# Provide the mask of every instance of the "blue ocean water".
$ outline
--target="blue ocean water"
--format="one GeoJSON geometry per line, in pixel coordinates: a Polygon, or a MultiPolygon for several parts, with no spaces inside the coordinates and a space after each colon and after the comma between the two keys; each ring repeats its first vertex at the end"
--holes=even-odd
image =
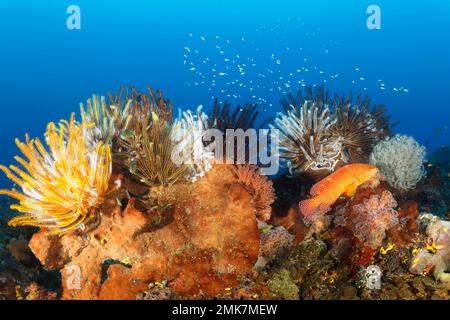
{"type": "MultiPolygon", "coordinates": [[[[132,85],[143,90],[149,85],[163,90],[165,96],[172,100],[175,108],[210,107],[214,96],[236,104],[248,101],[261,102],[264,110],[263,118],[273,116],[280,108],[277,101],[290,91],[294,92],[304,84],[325,84],[332,92],[370,95],[374,103],[385,104],[395,120],[401,121],[394,131],[413,136],[430,151],[442,144],[449,144],[450,94],[450,23],[450,2],[443,0],[430,1],[354,0],[339,1],[327,0],[270,1],[240,0],[216,1],[158,1],[76,0],[41,1],[0,1],[0,101],[3,113],[0,118],[1,164],[10,164],[18,151],[14,143],[16,137],[23,139],[26,132],[33,136],[41,136],[48,122],[68,117],[91,95],[118,91],[121,85],[132,85]],[[66,8],[77,4],[81,13],[81,30],[71,30],[66,27],[66,8]],[[381,11],[381,30],[369,30],[366,25],[368,5],[377,5],[381,11]]],[[[1,175],[0,186],[10,183],[1,175]]]]}

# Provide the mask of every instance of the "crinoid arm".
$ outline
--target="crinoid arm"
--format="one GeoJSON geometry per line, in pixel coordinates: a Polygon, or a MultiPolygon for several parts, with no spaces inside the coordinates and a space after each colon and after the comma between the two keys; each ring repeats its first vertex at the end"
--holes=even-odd
{"type": "MultiPolygon", "coordinates": [[[[208,114],[208,127],[211,128],[218,129],[224,132],[228,129],[241,129],[246,130],[254,128],[260,114],[259,110],[260,106],[259,104],[247,102],[245,104],[232,107],[230,103],[226,101],[222,103],[215,98],[212,109],[208,114]]],[[[270,120],[265,120],[261,126],[269,121],[270,120]]]]}
{"type": "Polygon", "coordinates": [[[304,93],[300,90],[295,97],[292,93],[280,101],[286,113],[279,113],[273,127],[280,129],[280,158],[286,162],[291,174],[304,172],[313,173],[319,171],[333,172],[340,164],[362,162],[367,162],[374,145],[390,134],[390,123],[384,107],[378,106],[371,108],[369,98],[360,96],[353,102],[352,96],[336,96],[333,100],[323,86],[315,87],[307,86],[304,93]]]}
{"type": "Polygon", "coordinates": [[[113,99],[110,96],[110,101],[108,104],[103,96],[92,95],[92,98],[87,100],[86,107],[80,102],[80,109],[83,122],[90,123],[93,128],[88,131],[88,142],[94,145],[100,141],[107,145],[111,145],[114,154],[118,147],[118,138],[128,127],[132,117],[131,112],[131,108],[133,100],[129,99],[125,102],[118,99],[113,99]]]}
{"type": "Polygon", "coordinates": [[[33,226],[48,230],[51,233],[60,234],[82,226],[95,214],[96,210],[103,202],[103,197],[107,190],[109,179],[111,175],[111,147],[100,142],[93,146],[88,143],[87,138],[91,126],[84,122],[77,124],[73,115],[69,121],[61,121],[59,126],[50,123],[45,134],[48,151],[39,139],[30,140],[27,135],[25,144],[16,139],[16,143],[26,159],[16,156],[16,160],[24,169],[12,165],[8,168],[0,165],[0,170],[4,172],[8,178],[22,188],[21,192],[15,189],[9,190],[0,190],[0,194],[7,195],[18,200],[18,204],[13,204],[10,208],[24,214],[14,218],[8,223],[12,226],[33,226]]]}
{"type": "Polygon", "coordinates": [[[336,117],[330,111],[328,107],[311,102],[305,101],[302,107],[298,109],[294,106],[285,114],[279,113],[275,121],[275,127],[280,130],[280,157],[287,162],[291,174],[313,170],[311,171],[324,170],[333,171],[341,156],[340,146],[339,141],[334,141],[329,139],[329,128],[336,123],[336,117]]]}
{"type": "Polygon", "coordinates": [[[354,103],[351,95],[347,97],[343,96],[336,96],[333,101],[333,111],[337,118],[336,124],[331,127],[330,133],[333,139],[341,139],[346,162],[367,162],[370,154],[374,146],[380,141],[389,136],[391,126],[389,120],[390,116],[386,115],[386,107],[378,105],[374,107],[370,108],[370,99],[367,97],[359,96],[354,103]]]}
{"type": "Polygon", "coordinates": [[[202,107],[200,105],[195,114],[190,110],[188,110],[183,112],[179,111],[179,116],[175,121],[172,130],[172,140],[176,146],[172,151],[172,161],[176,158],[178,162],[186,164],[189,168],[188,179],[192,182],[203,176],[211,169],[214,162],[214,153],[211,151],[214,147],[214,143],[207,144],[203,142],[206,131],[208,128],[208,116],[202,111],[202,107]]]}

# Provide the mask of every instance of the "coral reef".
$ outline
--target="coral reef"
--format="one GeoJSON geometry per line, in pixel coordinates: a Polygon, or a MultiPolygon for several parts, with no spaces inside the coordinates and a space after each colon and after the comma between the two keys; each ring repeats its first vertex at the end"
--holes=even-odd
{"type": "Polygon", "coordinates": [[[152,194],[156,201],[166,202],[169,192],[173,195],[171,205],[162,212],[159,208],[146,215],[134,208],[132,200],[123,212],[115,201],[110,201],[102,208],[103,216],[99,226],[84,237],[68,234],[60,238],[48,236],[41,232],[34,235],[29,245],[43,265],[49,268],[61,269],[64,299],[134,299],[136,295],[147,290],[149,282],[166,280],[174,293],[184,296],[202,296],[211,297],[222,292],[226,288],[236,285],[240,277],[244,277],[251,274],[252,268],[258,257],[260,237],[250,196],[243,186],[239,183],[228,166],[216,166],[194,184],[185,184],[175,185],[163,191],[164,199],[158,200],[159,194],[157,189],[152,194]],[[78,269],[80,275],[78,287],[72,280],[78,269]]]}
{"type": "MultiPolygon", "coordinates": [[[[58,293],[59,279],[58,275],[45,270],[29,249],[28,242],[34,230],[28,230],[24,228],[12,228],[7,226],[7,216],[14,214],[7,209],[6,205],[0,217],[0,300],[8,299],[9,300],[14,300],[28,297],[27,288],[34,283],[39,283],[40,292],[48,294],[56,298],[58,293]]],[[[45,298],[43,295],[38,298],[45,298]]]]}
{"type": "Polygon", "coordinates": [[[408,190],[414,188],[424,175],[425,148],[418,143],[414,138],[404,135],[398,135],[380,142],[374,148],[370,156],[370,163],[377,166],[384,175],[391,186],[401,190],[408,190]]]}
{"type": "Polygon", "coordinates": [[[421,299],[450,299],[450,289],[447,284],[435,281],[427,274],[417,275],[411,274],[408,270],[412,257],[411,252],[412,246],[404,247],[395,247],[383,253],[378,253],[373,256],[370,267],[356,268],[335,257],[327,244],[323,240],[308,239],[291,248],[289,255],[277,261],[268,274],[262,274],[251,283],[235,289],[235,295],[226,298],[238,298],[251,299],[255,297],[259,299],[288,299],[297,298],[309,300],[313,299],[322,300],[336,299],[351,300],[383,300],[398,299],[402,300],[421,299]],[[367,272],[375,267],[379,268],[382,274],[380,288],[368,286],[369,279],[367,272]]]}
{"type": "Polygon", "coordinates": [[[284,299],[289,300],[299,300],[299,289],[293,281],[290,276],[289,271],[285,269],[281,269],[274,274],[271,280],[268,281],[268,289],[276,295],[284,299]]]}
{"type": "Polygon", "coordinates": [[[271,205],[275,200],[275,193],[271,181],[265,176],[261,174],[259,168],[253,165],[237,165],[231,167],[239,182],[242,184],[252,197],[252,202],[255,209],[257,218],[262,221],[269,221],[271,214],[271,205]]]}
{"type": "Polygon", "coordinates": [[[403,246],[408,244],[412,242],[417,235],[418,231],[418,226],[417,221],[419,214],[419,210],[417,202],[412,200],[407,200],[399,207],[398,214],[398,224],[388,230],[388,237],[393,244],[399,246],[403,246]]]}
{"type": "Polygon", "coordinates": [[[352,223],[352,230],[354,235],[363,242],[374,249],[376,249],[380,247],[386,235],[386,231],[399,223],[398,212],[394,209],[397,205],[397,203],[390,192],[385,190],[381,195],[371,195],[369,199],[365,199],[362,203],[354,206],[353,209],[355,216],[352,223]]]}
{"type": "Polygon", "coordinates": [[[168,285],[167,281],[164,281],[160,282],[152,282],[148,285],[148,289],[144,292],[137,295],[137,300],[168,300],[172,298],[176,298],[173,293],[171,289],[168,285]]]}
{"type": "MultiPolygon", "coordinates": [[[[353,197],[348,203],[336,208],[330,229],[322,236],[331,243],[331,253],[335,258],[343,263],[356,267],[367,266],[373,262],[377,250],[388,251],[392,249],[393,245],[388,240],[385,248],[381,247],[386,240],[387,235],[395,234],[392,230],[396,230],[396,244],[400,245],[402,243],[397,238],[405,238],[402,232],[398,231],[400,225],[399,214],[394,208],[398,205],[391,193],[387,190],[385,185],[381,184],[375,187],[367,186],[358,190],[353,197]]],[[[402,222],[406,225],[410,221],[406,217],[402,222]]]]}
{"type": "Polygon", "coordinates": [[[442,282],[450,283],[450,273],[448,272],[450,265],[450,221],[445,221],[435,217],[426,216],[421,219],[429,219],[426,229],[426,234],[429,238],[429,242],[426,248],[418,250],[415,255],[410,267],[410,271],[415,274],[423,274],[425,270],[432,268],[435,279],[442,282]]]}
{"type": "Polygon", "coordinates": [[[18,300],[56,300],[58,295],[54,292],[47,291],[46,289],[40,287],[36,282],[32,282],[23,290],[24,292],[24,296],[22,296],[20,292],[17,290],[17,296],[18,300]]]}
{"type": "Polygon", "coordinates": [[[293,178],[286,175],[282,175],[274,179],[273,183],[277,199],[273,205],[270,223],[276,226],[282,226],[295,236],[294,241],[296,243],[302,241],[309,232],[309,228],[304,223],[300,213],[298,204],[300,200],[306,198],[310,185],[305,179],[301,180],[300,177],[293,178]]]}
{"type": "Polygon", "coordinates": [[[300,299],[314,299],[319,298],[327,292],[334,284],[336,275],[333,269],[333,261],[331,257],[327,252],[327,246],[325,242],[318,240],[311,239],[305,241],[293,248],[290,254],[282,264],[283,268],[289,271],[290,277],[294,283],[298,286],[300,299]]]}
{"type": "Polygon", "coordinates": [[[339,261],[354,268],[357,267],[368,266],[373,262],[376,251],[371,247],[367,245],[354,235],[349,227],[336,227],[329,232],[325,237],[330,239],[331,247],[331,255],[339,261]]]}
{"type": "Polygon", "coordinates": [[[294,239],[294,235],[290,234],[283,226],[279,226],[272,228],[267,224],[260,228],[262,230],[260,248],[259,256],[258,260],[255,264],[254,269],[257,271],[265,267],[269,263],[276,259],[282,257],[291,248],[294,239]]]}
{"type": "MultiPolygon", "coordinates": [[[[0,199],[0,209],[5,212],[0,218],[0,299],[37,300],[70,299],[129,299],[152,300],[183,299],[450,299],[450,222],[448,218],[449,166],[447,149],[441,148],[431,157],[432,162],[424,167],[425,150],[412,138],[398,135],[383,141],[390,133],[391,124],[383,106],[370,107],[369,98],[336,96],[332,99],[323,87],[309,87],[280,101],[286,112],[277,116],[275,124],[281,131],[282,160],[287,162],[290,173],[278,175],[273,182],[257,166],[247,163],[220,164],[214,156],[217,141],[210,143],[205,138],[210,127],[223,135],[227,129],[249,129],[255,126],[258,114],[257,104],[246,104],[233,110],[229,104],[216,101],[208,117],[202,110],[179,112],[178,118],[173,118],[171,101],[163,99],[162,91],[143,93],[131,87],[107,98],[94,96],[81,106],[81,123],[74,117],[57,125],[50,123],[45,134],[48,149],[37,139],[16,143],[27,159],[15,158],[24,169],[13,166],[0,168],[21,190],[1,190],[0,194],[9,195],[13,200],[0,199]],[[14,209],[25,214],[11,219],[7,227],[7,220],[15,215],[14,209]],[[379,167],[367,163],[370,157],[379,167]]],[[[227,150],[223,156],[236,160],[227,150]]]]}

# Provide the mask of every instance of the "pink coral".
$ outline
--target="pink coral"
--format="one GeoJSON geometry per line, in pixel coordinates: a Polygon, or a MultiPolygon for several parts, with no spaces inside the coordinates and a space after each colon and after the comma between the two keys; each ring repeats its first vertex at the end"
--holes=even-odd
{"type": "Polygon", "coordinates": [[[252,202],[255,209],[257,218],[262,221],[268,221],[271,216],[271,205],[275,200],[275,190],[274,192],[272,181],[265,176],[261,174],[259,168],[254,165],[237,165],[232,167],[234,173],[238,179],[239,183],[241,183],[252,198],[252,202]]]}
{"type": "Polygon", "coordinates": [[[380,195],[372,194],[369,199],[365,199],[362,203],[354,206],[353,209],[355,216],[352,225],[352,230],[355,236],[367,245],[375,249],[380,247],[386,235],[386,231],[399,223],[398,216],[398,212],[394,209],[397,205],[397,203],[392,195],[389,191],[385,190],[380,195]]]}

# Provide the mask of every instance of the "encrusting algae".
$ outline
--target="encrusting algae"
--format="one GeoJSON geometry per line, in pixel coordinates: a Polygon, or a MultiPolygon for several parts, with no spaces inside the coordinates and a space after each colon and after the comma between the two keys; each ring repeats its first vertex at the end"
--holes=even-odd
{"type": "Polygon", "coordinates": [[[111,175],[111,155],[110,146],[99,142],[94,145],[89,145],[87,136],[90,129],[90,124],[83,121],[80,125],[75,122],[74,114],[69,121],[62,120],[57,127],[53,122],[48,124],[45,139],[50,151],[48,151],[38,138],[30,140],[27,135],[25,144],[16,139],[16,143],[26,159],[16,155],[15,160],[25,169],[23,170],[12,164],[9,169],[4,166],[0,166],[1,170],[16,184],[22,188],[22,192],[15,190],[0,190],[0,194],[7,195],[18,200],[19,204],[12,204],[10,208],[25,214],[9,220],[9,226],[33,226],[48,229],[49,233],[63,233],[81,226],[95,214],[95,210],[101,205],[108,186],[108,182],[111,175]]]}

